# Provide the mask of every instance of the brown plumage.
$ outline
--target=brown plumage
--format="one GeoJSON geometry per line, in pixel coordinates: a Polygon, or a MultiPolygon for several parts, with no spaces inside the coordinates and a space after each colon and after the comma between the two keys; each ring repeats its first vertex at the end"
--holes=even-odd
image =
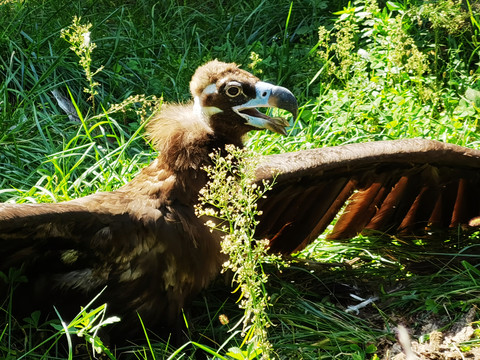
{"type": "MultiPolygon", "coordinates": [[[[148,327],[165,327],[167,332],[176,327],[180,311],[192,296],[207,285],[218,273],[224,258],[220,251],[220,237],[204,226],[205,220],[195,217],[194,206],[198,201],[198,192],[208,180],[201,167],[210,163],[209,153],[228,144],[242,145],[242,136],[250,130],[266,128],[283,133],[288,121],[278,118],[271,118],[257,111],[255,107],[278,107],[297,113],[296,99],[287,89],[262,82],[256,77],[232,64],[212,61],[199,68],[193,76],[190,86],[194,101],[185,105],[165,105],[147,127],[159,154],[158,158],[141,172],[133,181],[113,192],[95,194],[68,202],[53,204],[0,204],[0,271],[6,272],[11,267],[22,268],[29,282],[20,285],[14,291],[14,314],[20,318],[37,309],[53,312],[54,305],[66,319],[75,314],[105,287],[98,303],[107,302],[110,315],[118,315],[123,321],[112,328],[112,338],[127,337],[139,331],[137,311],[148,327]]],[[[7,285],[0,283],[0,293],[4,299],[7,294],[7,285]]]]}
{"type": "MultiPolygon", "coordinates": [[[[106,286],[99,301],[108,302],[109,313],[122,317],[122,323],[112,328],[113,336],[129,337],[138,328],[137,311],[148,326],[165,327],[168,332],[177,325],[178,315],[189,299],[216,276],[224,259],[220,252],[220,236],[209,231],[194,213],[199,190],[208,181],[201,167],[210,162],[209,153],[228,144],[242,145],[242,136],[250,130],[269,129],[283,134],[288,123],[284,119],[267,117],[254,108],[265,106],[284,108],[296,115],[297,105],[294,96],[286,89],[265,83],[234,65],[213,61],[199,68],[193,76],[190,86],[194,101],[186,105],[165,105],[147,128],[159,153],[158,158],[141,172],[133,181],[116,191],[96,194],[59,204],[0,205],[0,270],[5,271],[10,267],[22,267],[29,283],[20,284],[14,293],[14,307],[18,314],[27,314],[38,307],[49,312],[54,304],[66,318],[75,313],[106,286]]],[[[276,178],[276,186],[258,206],[264,211],[257,232],[259,237],[269,237],[272,251],[290,253],[304,247],[322,233],[348,202],[332,233],[332,238],[346,238],[366,229],[403,234],[429,230],[430,226],[453,227],[480,214],[478,205],[480,152],[427,140],[406,140],[353,145],[263,157],[257,171],[257,180],[276,178]]],[[[1,294],[6,295],[6,285],[0,285],[1,294]]]]}
{"type": "Polygon", "coordinates": [[[461,225],[468,225],[469,221],[480,214],[480,151],[431,140],[419,139],[375,142],[301,151],[264,157],[257,171],[258,180],[271,180],[275,176],[276,185],[259,205],[263,213],[257,232],[259,237],[271,239],[271,250],[287,254],[300,250],[317,238],[336,217],[334,229],[327,236],[331,239],[348,239],[362,232],[384,233],[409,238],[413,236],[430,237],[438,242],[438,230],[443,232],[461,225]]]}

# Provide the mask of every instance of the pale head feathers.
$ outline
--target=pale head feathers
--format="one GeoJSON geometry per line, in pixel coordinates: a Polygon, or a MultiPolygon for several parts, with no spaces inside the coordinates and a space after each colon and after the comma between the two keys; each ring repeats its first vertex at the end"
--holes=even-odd
{"type": "Polygon", "coordinates": [[[213,60],[199,67],[194,74],[190,83],[190,90],[193,97],[200,97],[203,95],[210,94],[215,91],[219,84],[219,80],[221,82],[229,81],[231,79],[250,81],[254,83],[258,81],[259,79],[253,75],[239,68],[237,64],[233,63],[225,63],[217,60],[213,60]],[[214,87],[210,85],[216,85],[214,87]]]}

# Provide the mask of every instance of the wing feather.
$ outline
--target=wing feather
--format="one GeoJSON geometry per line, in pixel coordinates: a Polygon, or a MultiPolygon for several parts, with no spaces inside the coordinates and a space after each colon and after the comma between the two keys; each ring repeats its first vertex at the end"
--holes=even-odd
{"type": "MultiPolygon", "coordinates": [[[[145,323],[160,330],[164,327],[167,334],[171,331],[182,308],[191,296],[204,288],[218,272],[224,259],[220,256],[219,238],[212,241],[198,241],[215,237],[195,215],[193,206],[158,206],[157,201],[134,190],[99,193],[76,200],[53,204],[0,204],[0,271],[6,272],[10,268],[21,268],[28,281],[15,289],[16,317],[28,316],[32,311],[39,309],[46,313],[51,313],[54,305],[66,319],[72,317],[95,296],[105,288],[97,303],[109,302],[109,313],[120,316],[123,321],[109,332],[115,340],[127,338],[138,330],[130,325],[138,323],[137,312],[141,315],[145,323]],[[59,294],[52,298],[51,293],[59,294]]],[[[7,284],[0,282],[0,294],[7,295],[7,284]]]]}
{"type": "Polygon", "coordinates": [[[470,219],[480,215],[480,207],[477,200],[480,192],[480,151],[431,140],[411,139],[407,140],[385,141],[308,150],[284,154],[266,156],[262,158],[256,173],[258,182],[265,180],[275,181],[274,187],[259,204],[259,209],[263,212],[257,230],[258,237],[270,239],[271,251],[289,253],[302,249],[322,233],[329,225],[334,223],[333,229],[327,236],[331,239],[346,239],[365,231],[372,231],[400,236],[422,235],[436,228],[446,229],[469,223],[470,219]]]}

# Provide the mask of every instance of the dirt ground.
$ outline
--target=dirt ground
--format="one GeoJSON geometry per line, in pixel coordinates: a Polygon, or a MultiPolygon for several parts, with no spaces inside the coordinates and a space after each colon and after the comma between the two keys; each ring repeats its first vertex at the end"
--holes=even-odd
{"type": "Polygon", "coordinates": [[[461,318],[448,330],[443,332],[439,330],[441,326],[433,320],[428,322],[420,328],[419,334],[410,334],[406,327],[400,326],[397,329],[397,343],[383,344],[384,354],[383,359],[388,360],[447,360],[480,359],[480,347],[469,347],[468,342],[478,338],[478,334],[475,336],[475,330],[472,324],[478,309],[474,306],[466,315],[461,318]],[[412,339],[418,339],[421,334],[430,334],[425,341],[418,341],[412,339]]]}

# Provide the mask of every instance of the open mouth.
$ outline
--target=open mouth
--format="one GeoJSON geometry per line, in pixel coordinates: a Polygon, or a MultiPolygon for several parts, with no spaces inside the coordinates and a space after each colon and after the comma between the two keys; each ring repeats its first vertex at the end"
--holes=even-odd
{"type": "Polygon", "coordinates": [[[246,114],[247,116],[261,118],[267,120],[271,119],[272,118],[268,116],[257,109],[255,108],[246,108],[248,109],[243,109],[239,110],[239,113],[242,114],[246,114]]]}
{"type": "Polygon", "coordinates": [[[283,135],[288,135],[285,128],[290,125],[288,121],[281,117],[271,117],[263,113],[255,108],[247,108],[243,109],[237,109],[236,112],[248,121],[248,124],[258,128],[264,128],[283,135]]]}
{"type": "Polygon", "coordinates": [[[256,91],[256,96],[244,104],[233,107],[233,110],[239,115],[245,119],[247,124],[258,129],[267,129],[286,136],[286,127],[290,125],[286,119],[279,117],[271,117],[259,111],[257,108],[277,108],[286,110],[293,114],[294,119],[297,115],[298,107],[296,98],[288,89],[260,81],[256,83],[255,87],[256,91]]]}

